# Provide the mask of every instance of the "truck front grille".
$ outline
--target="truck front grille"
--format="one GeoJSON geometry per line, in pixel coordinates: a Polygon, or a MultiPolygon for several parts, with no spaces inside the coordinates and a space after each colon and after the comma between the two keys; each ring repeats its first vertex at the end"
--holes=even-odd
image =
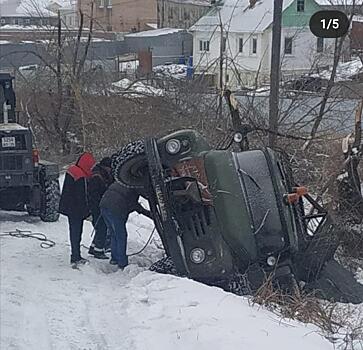
{"type": "Polygon", "coordinates": [[[204,207],[199,210],[189,214],[185,216],[184,221],[185,225],[185,229],[191,233],[196,239],[200,238],[209,234],[210,216],[209,218],[210,212],[208,207],[204,207]]]}
{"type": "Polygon", "coordinates": [[[22,156],[17,156],[11,155],[13,156],[0,156],[0,171],[5,170],[22,170],[22,156]]]}

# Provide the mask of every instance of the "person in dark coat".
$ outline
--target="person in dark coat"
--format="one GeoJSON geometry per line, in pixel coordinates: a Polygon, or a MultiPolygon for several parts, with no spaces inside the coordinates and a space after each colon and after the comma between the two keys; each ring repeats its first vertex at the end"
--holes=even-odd
{"type": "Polygon", "coordinates": [[[68,217],[71,248],[71,263],[85,263],[87,260],[83,258],[80,253],[80,245],[82,236],[83,222],[90,214],[87,196],[87,179],[91,177],[92,173],[91,170],[95,163],[95,159],[91,153],[85,152],[80,156],[75,165],[69,167],[66,173],[59,205],[59,212],[68,217]]]}
{"type": "Polygon", "coordinates": [[[108,259],[104,252],[107,235],[107,227],[101,214],[99,206],[102,197],[104,193],[109,186],[113,182],[113,178],[111,174],[111,158],[106,157],[93,167],[91,177],[88,181],[88,197],[92,219],[92,223],[94,228],[95,234],[93,241],[88,252],[91,255],[99,259],[108,259]]]}
{"type": "Polygon", "coordinates": [[[150,212],[141,206],[138,202],[140,194],[137,190],[127,188],[114,181],[106,191],[101,199],[100,206],[101,213],[109,230],[111,233],[111,257],[110,264],[117,265],[122,269],[128,265],[128,259],[126,254],[127,246],[127,237],[126,224],[128,217],[131,212],[135,211],[148,217],[151,217],[150,212]]]}

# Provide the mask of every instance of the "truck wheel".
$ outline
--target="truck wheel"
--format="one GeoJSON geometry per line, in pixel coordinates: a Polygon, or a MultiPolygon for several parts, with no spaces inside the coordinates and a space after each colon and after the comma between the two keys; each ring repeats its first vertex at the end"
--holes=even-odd
{"type": "Polygon", "coordinates": [[[58,180],[49,179],[45,179],[41,187],[41,195],[40,216],[41,220],[45,222],[53,222],[57,221],[59,217],[59,213],[58,211],[59,207],[60,193],[60,189],[58,180]]]}
{"type": "Polygon", "coordinates": [[[116,154],[112,158],[112,173],[116,181],[125,187],[130,188],[141,189],[145,187],[145,178],[147,163],[145,152],[144,142],[143,140],[139,140],[130,143],[125,146],[116,154]]]}

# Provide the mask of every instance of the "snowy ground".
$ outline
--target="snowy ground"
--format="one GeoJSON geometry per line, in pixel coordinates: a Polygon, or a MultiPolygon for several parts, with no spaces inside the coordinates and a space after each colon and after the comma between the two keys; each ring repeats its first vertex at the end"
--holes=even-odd
{"type": "MultiPolygon", "coordinates": [[[[0,238],[1,306],[1,349],[38,349],[82,350],[119,349],[125,350],[216,349],[233,350],[240,349],[263,350],[269,349],[290,350],[315,350],[333,349],[332,345],[318,334],[317,328],[293,322],[283,321],[274,314],[259,308],[250,306],[247,298],[238,297],[232,294],[188,280],[147,271],[148,266],[163,254],[157,241],[153,241],[142,254],[130,258],[130,265],[123,271],[114,271],[107,261],[92,260],[79,271],[69,267],[69,249],[67,235],[67,220],[63,217],[56,223],[43,223],[22,213],[12,213],[0,212],[0,232],[17,229],[42,232],[57,243],[53,248],[42,249],[36,239],[0,238]]],[[[133,214],[128,225],[129,233],[129,252],[135,252],[142,247],[152,229],[151,221],[133,214]]],[[[90,223],[86,223],[84,231],[84,244],[89,244],[92,229],[90,223]]],[[[85,248],[83,254],[87,256],[85,248]]]]}

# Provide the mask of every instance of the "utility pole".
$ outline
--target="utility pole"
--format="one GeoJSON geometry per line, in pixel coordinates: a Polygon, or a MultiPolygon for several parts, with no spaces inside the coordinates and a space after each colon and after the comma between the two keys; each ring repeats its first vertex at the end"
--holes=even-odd
{"type": "Polygon", "coordinates": [[[59,94],[62,89],[61,72],[62,52],[62,37],[61,39],[62,31],[62,26],[60,12],[58,9],[58,16],[57,35],[57,80],[58,88],[58,92],[59,94]]]}
{"type": "Polygon", "coordinates": [[[272,31],[272,38],[271,61],[270,84],[269,109],[269,130],[268,141],[269,147],[273,148],[275,144],[276,139],[276,135],[278,131],[279,103],[279,94],[280,72],[280,65],[281,43],[281,30],[282,14],[283,0],[274,0],[273,22],[272,31]]]}
{"type": "Polygon", "coordinates": [[[160,27],[163,28],[164,28],[164,24],[165,8],[165,0],[161,0],[161,9],[160,13],[161,11],[160,19],[161,17],[160,22],[160,27]]]}
{"type": "Polygon", "coordinates": [[[218,115],[221,122],[222,114],[223,94],[223,60],[224,50],[223,45],[224,41],[223,36],[224,35],[223,30],[223,25],[220,12],[220,8],[219,11],[220,31],[220,49],[219,70],[219,98],[218,111],[218,115]]]}

